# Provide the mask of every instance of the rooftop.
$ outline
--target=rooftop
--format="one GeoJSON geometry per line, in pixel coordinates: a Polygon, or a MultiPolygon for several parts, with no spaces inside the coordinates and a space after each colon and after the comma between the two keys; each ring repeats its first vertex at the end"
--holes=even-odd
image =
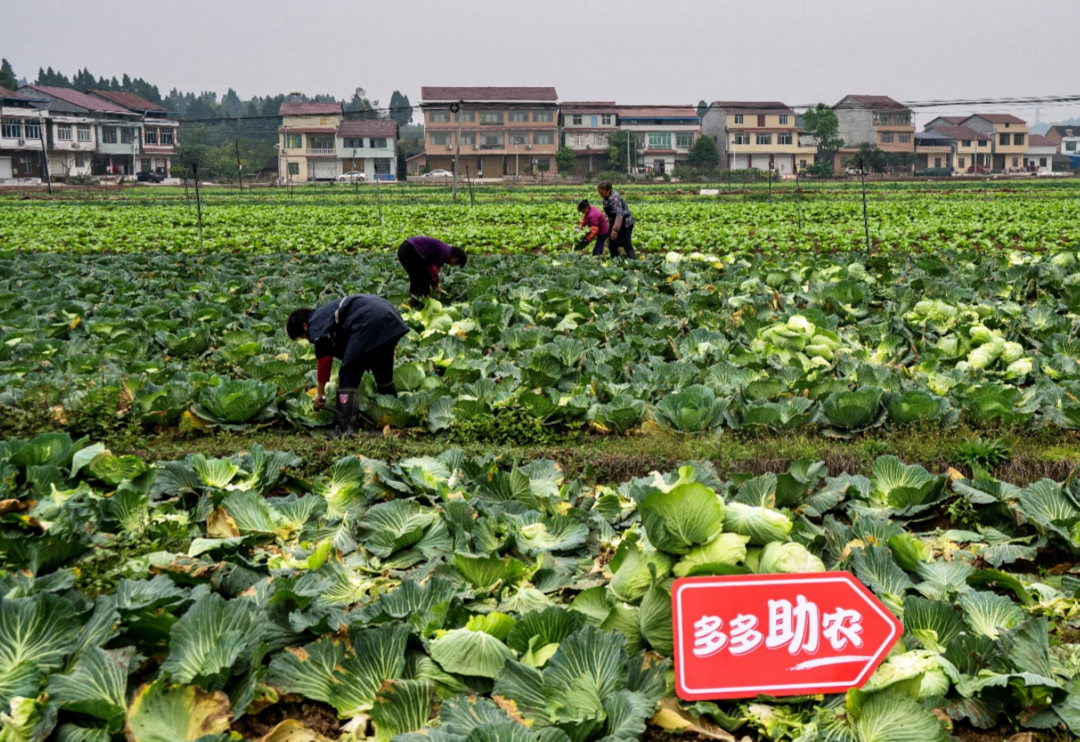
{"type": "Polygon", "coordinates": [[[1052,140],[1045,136],[1036,134],[1031,134],[1029,138],[1029,147],[1052,147],[1056,148],[1057,144],[1052,140]]]}
{"type": "Polygon", "coordinates": [[[661,119],[665,118],[672,119],[698,118],[696,108],[692,106],[617,106],[618,112],[623,119],[633,119],[637,118],[650,119],[661,119]]]}
{"type": "Polygon", "coordinates": [[[794,115],[794,111],[790,107],[783,103],[778,101],[714,101],[711,106],[734,112],[745,113],[782,113],[794,115]]]}
{"type": "Polygon", "coordinates": [[[565,112],[596,113],[617,113],[618,107],[614,101],[591,102],[562,102],[559,107],[565,112]]]}
{"type": "Polygon", "coordinates": [[[873,110],[890,111],[898,111],[911,112],[908,107],[888,96],[876,95],[848,95],[841,101],[850,99],[862,106],[873,110]]]}
{"type": "Polygon", "coordinates": [[[162,112],[167,112],[167,108],[151,102],[137,95],[131,93],[115,91],[90,90],[86,92],[91,95],[100,97],[108,101],[119,105],[134,111],[147,112],[147,111],[162,112]]]}
{"type": "Polygon", "coordinates": [[[345,120],[338,126],[337,137],[361,137],[392,138],[396,137],[398,133],[398,123],[391,119],[376,119],[372,120],[345,120]]]}
{"type": "Polygon", "coordinates": [[[131,114],[133,112],[120,104],[80,92],[73,89],[49,86],[31,85],[21,88],[20,92],[29,90],[45,94],[59,100],[79,107],[86,110],[107,113],[131,114]]]}
{"type": "Polygon", "coordinates": [[[17,97],[14,91],[8,89],[0,86],[0,98],[10,98],[17,97]]]}
{"type": "Polygon", "coordinates": [[[279,116],[293,116],[340,115],[342,112],[342,105],[338,102],[284,102],[280,105],[279,112],[279,116]]]}
{"type": "Polygon", "coordinates": [[[937,132],[952,139],[963,140],[989,141],[990,137],[982,133],[965,126],[957,125],[935,125],[930,131],[937,132]]]}
{"type": "Polygon", "coordinates": [[[973,114],[965,119],[966,120],[976,117],[981,118],[991,123],[1027,124],[1024,120],[1017,117],[1011,114],[980,114],[973,114]]]}
{"type": "Polygon", "coordinates": [[[504,101],[527,102],[556,102],[558,98],[555,87],[421,87],[421,102],[452,102],[456,101],[477,102],[500,102],[504,101]]]}
{"type": "Polygon", "coordinates": [[[1080,124],[1065,124],[1061,125],[1055,125],[1050,127],[1047,133],[1053,132],[1062,137],[1080,137],[1080,124]]]}

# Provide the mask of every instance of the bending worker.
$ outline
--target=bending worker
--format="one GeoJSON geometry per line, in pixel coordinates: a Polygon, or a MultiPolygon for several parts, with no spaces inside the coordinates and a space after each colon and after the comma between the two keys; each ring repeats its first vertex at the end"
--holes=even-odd
{"type": "Polygon", "coordinates": [[[603,201],[603,207],[607,218],[611,224],[611,229],[608,241],[609,246],[613,255],[617,255],[619,246],[625,250],[628,258],[633,259],[637,257],[632,245],[632,234],[635,221],[623,197],[613,189],[610,182],[605,181],[597,185],[597,190],[603,201]]]}
{"type": "Polygon", "coordinates": [[[400,245],[398,252],[399,261],[408,273],[410,280],[410,294],[420,297],[429,295],[433,287],[439,290],[440,270],[443,265],[462,266],[466,265],[466,254],[461,247],[452,247],[434,238],[425,236],[415,236],[408,239],[400,245]]]}
{"type": "Polygon", "coordinates": [[[380,394],[397,396],[393,378],[395,350],[400,338],[407,334],[408,328],[395,307],[383,297],[367,294],[355,294],[323,304],[314,310],[303,308],[294,310],[287,319],[286,330],[291,340],[305,339],[314,345],[317,361],[317,378],[318,384],[315,407],[322,408],[325,403],[325,388],[330,378],[334,357],[341,361],[338,376],[337,401],[337,420],[333,438],[355,434],[358,410],[358,388],[365,371],[372,371],[380,394]]]}
{"type": "MultiPolygon", "coordinates": [[[[588,200],[583,200],[578,203],[578,210],[582,215],[582,219],[579,225],[579,230],[588,227],[589,231],[584,239],[586,245],[595,239],[595,243],[592,254],[596,256],[602,255],[610,231],[608,221],[603,212],[589,204],[588,200]]],[[[613,247],[613,256],[615,251],[613,247]]]]}

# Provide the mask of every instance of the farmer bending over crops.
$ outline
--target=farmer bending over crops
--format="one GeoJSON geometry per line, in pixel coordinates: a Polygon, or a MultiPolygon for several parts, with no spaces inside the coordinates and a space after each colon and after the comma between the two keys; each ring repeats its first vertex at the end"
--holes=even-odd
{"type": "Polygon", "coordinates": [[[294,310],[288,318],[286,327],[289,337],[294,340],[304,339],[314,345],[317,358],[317,374],[318,386],[314,404],[317,409],[325,405],[325,388],[331,374],[333,358],[341,360],[338,376],[337,401],[337,421],[332,437],[341,437],[355,434],[358,409],[357,389],[365,371],[372,371],[380,394],[397,395],[393,374],[396,344],[409,330],[395,307],[383,297],[367,294],[355,294],[323,304],[314,310],[303,308],[294,310]]]}
{"type": "MultiPolygon", "coordinates": [[[[578,230],[588,227],[589,231],[584,239],[586,246],[590,241],[596,240],[592,255],[597,256],[602,255],[610,230],[607,218],[599,209],[592,207],[588,201],[583,199],[578,205],[578,211],[583,215],[578,230]]],[[[616,251],[613,247],[613,256],[616,251]]]]}
{"type": "Polygon", "coordinates": [[[462,266],[466,265],[466,253],[461,247],[452,247],[434,238],[423,236],[415,236],[408,239],[399,246],[398,259],[410,277],[410,294],[419,297],[428,296],[433,288],[439,291],[440,270],[443,265],[462,266]]]}
{"type": "Polygon", "coordinates": [[[607,218],[611,223],[611,229],[608,241],[612,254],[617,256],[619,246],[624,249],[628,258],[633,259],[637,257],[632,245],[632,233],[635,222],[624,198],[617,192],[613,190],[610,182],[605,181],[598,184],[597,190],[603,201],[603,208],[607,218]]]}

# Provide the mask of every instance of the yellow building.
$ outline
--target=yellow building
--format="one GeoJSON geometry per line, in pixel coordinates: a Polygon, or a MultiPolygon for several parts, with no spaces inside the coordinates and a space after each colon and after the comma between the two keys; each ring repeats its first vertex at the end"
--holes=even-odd
{"type": "Polygon", "coordinates": [[[974,114],[963,120],[961,125],[979,132],[991,138],[992,169],[1007,172],[1022,171],[1024,167],[1024,159],[1028,151],[1030,129],[1022,119],[1010,114],[974,114]]]}
{"type": "MultiPolygon", "coordinates": [[[[974,174],[990,168],[992,151],[990,137],[969,127],[952,122],[959,119],[955,117],[938,117],[926,125],[925,130],[952,139],[952,169],[959,174],[974,174]]],[[[920,156],[917,168],[935,167],[932,161],[924,161],[920,156]]],[[[923,154],[922,148],[917,148],[917,154],[923,154]]]]}
{"type": "Polygon", "coordinates": [[[281,104],[279,114],[282,118],[282,124],[279,130],[279,158],[278,166],[279,178],[284,182],[294,183],[321,180],[332,180],[340,174],[335,138],[338,127],[344,118],[341,104],[337,102],[300,102],[298,94],[291,94],[290,100],[281,104]]]}
{"type": "Polygon", "coordinates": [[[813,163],[816,148],[800,143],[795,111],[785,104],[777,101],[747,102],[718,101],[711,104],[702,120],[703,132],[715,140],[720,151],[722,167],[733,170],[742,169],[774,170],[782,174],[793,174],[813,163]]]}

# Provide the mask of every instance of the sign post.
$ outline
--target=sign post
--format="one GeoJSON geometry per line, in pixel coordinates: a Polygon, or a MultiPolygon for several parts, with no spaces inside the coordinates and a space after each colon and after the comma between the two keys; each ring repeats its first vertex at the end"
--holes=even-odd
{"type": "Polygon", "coordinates": [[[676,580],[672,591],[676,692],[684,700],[751,698],[761,695],[785,696],[843,692],[863,685],[903,633],[902,624],[848,571],[794,575],[744,575],[720,577],[693,577],[676,580]]]}

